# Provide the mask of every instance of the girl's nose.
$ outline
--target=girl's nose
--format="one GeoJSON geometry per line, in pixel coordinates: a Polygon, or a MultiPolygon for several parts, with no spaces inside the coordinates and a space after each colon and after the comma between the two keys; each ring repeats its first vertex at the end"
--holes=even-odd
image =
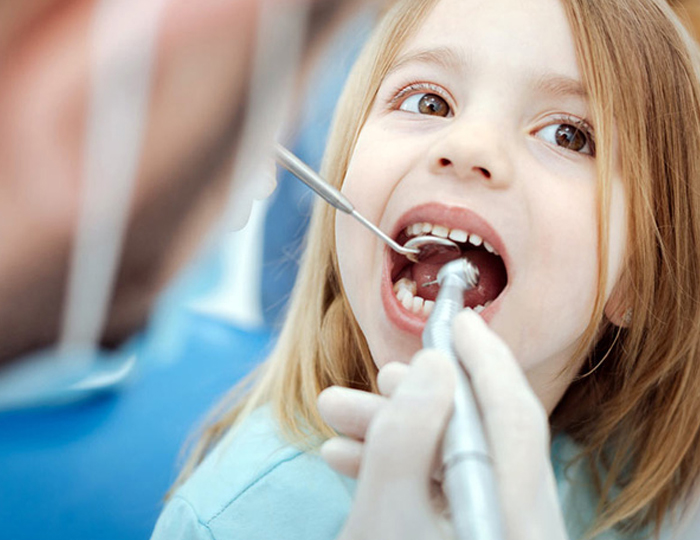
{"type": "Polygon", "coordinates": [[[495,123],[486,120],[472,121],[457,118],[440,134],[429,155],[431,172],[440,176],[448,175],[461,180],[477,180],[487,182],[492,188],[506,188],[512,183],[513,172],[510,153],[507,148],[507,136],[502,128],[495,123]]]}

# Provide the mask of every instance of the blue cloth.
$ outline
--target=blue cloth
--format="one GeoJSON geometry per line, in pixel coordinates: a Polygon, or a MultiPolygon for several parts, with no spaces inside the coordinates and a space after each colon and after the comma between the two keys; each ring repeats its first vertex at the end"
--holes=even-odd
{"type": "MultiPolygon", "coordinates": [[[[568,533],[570,540],[575,540],[584,538],[596,515],[597,507],[597,499],[594,486],[590,477],[585,468],[588,463],[584,460],[574,460],[579,452],[579,448],[568,436],[560,435],[554,438],[552,445],[552,464],[556,480],[559,497],[568,533]]],[[[631,540],[630,537],[621,536],[614,531],[608,531],[597,536],[595,540],[631,540]]]]}
{"type": "Polygon", "coordinates": [[[264,407],[255,411],[238,429],[224,438],[168,503],[153,533],[152,540],[222,540],[226,539],[253,540],[325,540],[335,538],[344,522],[354,491],[354,481],[333,472],[318,455],[298,450],[281,440],[268,408],[264,407]]]}
{"type": "Polygon", "coordinates": [[[139,368],[130,381],[113,393],[97,395],[92,399],[64,406],[0,414],[0,537],[15,540],[34,540],[40,538],[56,540],[96,539],[105,540],[146,539],[150,535],[162,507],[162,499],[177,474],[180,452],[185,442],[210,408],[267,353],[271,333],[242,331],[219,320],[180,310],[178,318],[171,314],[166,335],[156,336],[142,344],[137,364],[139,368]]]}

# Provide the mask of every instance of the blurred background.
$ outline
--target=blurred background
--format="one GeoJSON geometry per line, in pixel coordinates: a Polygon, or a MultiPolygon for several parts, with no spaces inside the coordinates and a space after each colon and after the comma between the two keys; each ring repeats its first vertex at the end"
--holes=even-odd
{"type": "MultiPolygon", "coordinates": [[[[74,403],[0,412],[0,523],[4,524],[1,537],[15,540],[96,538],[105,539],[148,538],[162,507],[163,497],[176,477],[186,441],[195,434],[210,409],[265,356],[274,342],[297,271],[298,259],[313,200],[309,190],[286,173],[278,175],[278,186],[273,196],[255,205],[247,226],[239,232],[226,234],[216,245],[210,246],[161,296],[146,331],[131,340],[119,354],[135,356],[135,368],[125,381],[107,391],[101,390],[74,403]]],[[[366,11],[345,22],[322,55],[309,79],[291,149],[312,167],[318,169],[336,101],[349,70],[374,20],[366,11]]]]}

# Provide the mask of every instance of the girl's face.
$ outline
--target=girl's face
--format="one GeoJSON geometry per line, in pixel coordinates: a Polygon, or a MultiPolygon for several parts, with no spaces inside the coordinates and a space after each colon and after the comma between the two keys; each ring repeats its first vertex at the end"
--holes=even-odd
{"type": "MultiPolygon", "coordinates": [[[[563,8],[556,0],[441,0],[414,36],[406,44],[381,85],[373,107],[359,137],[342,190],[360,211],[401,243],[420,231],[449,236],[462,244],[482,273],[479,288],[465,296],[467,306],[474,307],[511,348],[546,408],[552,409],[569,383],[556,375],[568,364],[590,319],[597,290],[598,260],[595,135],[578,67],[573,39],[563,8]]],[[[395,255],[350,217],[337,213],[336,234],[341,275],[350,302],[378,367],[395,360],[408,361],[421,346],[421,335],[436,288],[421,285],[432,280],[440,266],[437,259],[414,265],[395,255]]],[[[625,243],[626,209],[622,184],[618,176],[613,183],[610,222],[609,280],[605,285],[608,296],[620,273],[625,243]]]]}

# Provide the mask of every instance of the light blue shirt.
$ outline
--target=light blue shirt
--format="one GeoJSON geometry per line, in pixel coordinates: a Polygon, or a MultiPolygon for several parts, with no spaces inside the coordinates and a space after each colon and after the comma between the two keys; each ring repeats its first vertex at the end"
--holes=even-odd
{"type": "MultiPolygon", "coordinates": [[[[266,406],[255,411],[234,434],[223,439],[167,504],[153,532],[152,540],[330,540],[338,535],[350,509],[356,482],[333,471],[318,455],[296,449],[281,439],[277,426],[266,406]]],[[[596,501],[592,487],[583,471],[581,462],[569,468],[564,467],[576,453],[577,447],[569,438],[560,436],[555,439],[552,447],[553,465],[570,540],[577,540],[583,536],[595,515],[596,501]]],[[[623,540],[615,531],[598,536],[596,540],[623,540]]]]}
{"type": "MultiPolygon", "coordinates": [[[[589,474],[584,468],[587,464],[585,460],[573,461],[580,449],[570,438],[564,435],[558,435],[553,440],[551,454],[552,464],[556,480],[559,498],[568,534],[570,540],[577,540],[585,536],[593,522],[597,511],[598,498],[593,484],[589,474]]],[[[596,540],[632,540],[631,536],[623,536],[613,531],[607,531],[601,535],[595,536],[596,540]]]]}
{"type": "Polygon", "coordinates": [[[223,439],[167,504],[156,525],[151,540],[329,540],[337,536],[344,522],[352,501],[355,482],[333,471],[318,455],[298,450],[282,440],[266,406],[255,411],[234,434],[223,439]]]}

